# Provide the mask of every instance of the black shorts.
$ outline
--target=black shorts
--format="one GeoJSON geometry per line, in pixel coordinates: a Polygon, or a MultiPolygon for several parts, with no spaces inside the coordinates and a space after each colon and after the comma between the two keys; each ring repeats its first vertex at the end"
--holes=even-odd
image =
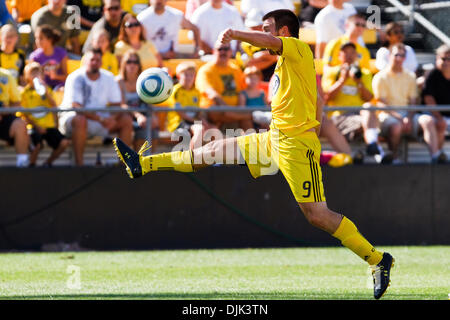
{"type": "Polygon", "coordinates": [[[7,141],[9,145],[13,145],[14,143],[14,138],[10,137],[9,131],[13,121],[17,119],[17,117],[13,115],[7,115],[5,114],[1,116],[0,123],[0,139],[5,140],[7,141]]]}
{"type": "Polygon", "coordinates": [[[66,138],[57,128],[48,128],[44,134],[42,134],[38,133],[33,127],[31,135],[31,140],[34,146],[41,145],[43,140],[45,140],[49,146],[53,149],[57,149],[59,146],[62,140],[66,138]]]}

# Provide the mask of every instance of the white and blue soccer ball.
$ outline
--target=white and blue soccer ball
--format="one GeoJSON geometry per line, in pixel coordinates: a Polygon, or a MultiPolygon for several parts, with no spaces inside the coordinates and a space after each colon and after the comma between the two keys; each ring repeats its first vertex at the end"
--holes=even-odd
{"type": "Polygon", "coordinates": [[[137,80],[136,87],[136,91],[141,100],[146,103],[153,104],[157,104],[163,102],[169,98],[172,93],[173,85],[173,81],[167,72],[160,68],[155,67],[144,70],[139,76],[137,80]]]}

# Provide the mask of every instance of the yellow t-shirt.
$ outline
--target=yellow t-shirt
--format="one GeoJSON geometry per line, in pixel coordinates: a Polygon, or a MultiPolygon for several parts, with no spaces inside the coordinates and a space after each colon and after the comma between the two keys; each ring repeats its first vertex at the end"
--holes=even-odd
{"type": "MultiPolygon", "coordinates": [[[[42,98],[31,85],[27,85],[24,89],[21,95],[21,103],[24,108],[28,108],[45,107],[50,108],[52,107],[49,101],[46,97],[42,98]]],[[[29,113],[30,118],[38,125],[44,128],[55,128],[56,126],[54,117],[51,112],[40,112],[38,113],[29,113]]],[[[52,93],[51,88],[48,88],[51,95],[52,93]]]]}
{"type": "MultiPolygon", "coordinates": [[[[139,50],[136,50],[140,58],[143,70],[149,68],[158,66],[158,62],[157,57],[158,51],[152,42],[147,40],[148,41],[143,42],[139,50]]],[[[123,41],[118,41],[115,45],[114,55],[119,56],[123,56],[127,50],[132,49],[132,47],[128,44],[123,41]]]]}
{"type": "MultiPolygon", "coordinates": [[[[333,106],[352,106],[359,107],[363,105],[365,101],[361,98],[357,87],[357,83],[350,77],[348,77],[345,82],[340,91],[333,99],[328,101],[328,105],[333,106]]],[[[339,78],[340,70],[340,66],[336,66],[327,68],[324,73],[322,79],[322,87],[324,92],[328,92],[332,86],[336,83],[339,78]]],[[[372,93],[372,76],[369,70],[365,69],[361,69],[362,75],[361,81],[366,88],[372,93]]],[[[342,111],[335,111],[328,114],[331,116],[344,114],[342,111]]]]}
{"type": "Polygon", "coordinates": [[[149,1],[147,0],[120,0],[121,4],[122,10],[130,13],[134,15],[135,16],[145,9],[149,6],[149,1]]]}
{"type": "Polygon", "coordinates": [[[234,64],[230,63],[225,67],[215,65],[214,62],[209,62],[199,68],[197,75],[195,87],[201,92],[200,103],[200,107],[205,108],[215,105],[214,101],[208,98],[206,94],[207,88],[212,88],[220,94],[227,105],[232,106],[237,106],[239,103],[239,92],[245,88],[245,79],[243,73],[239,67],[234,64]]]}
{"type": "Polygon", "coordinates": [[[102,56],[102,68],[111,72],[115,75],[118,75],[119,69],[117,57],[112,53],[110,51],[106,51],[102,56]]]}
{"type": "Polygon", "coordinates": [[[412,99],[417,98],[416,76],[412,72],[405,70],[401,73],[393,73],[387,68],[379,72],[374,76],[372,85],[375,99],[383,99],[391,106],[405,106],[409,105],[409,100],[412,99]]]}
{"type": "Polygon", "coordinates": [[[18,49],[13,52],[9,54],[5,53],[4,52],[0,50],[0,67],[8,70],[14,78],[18,79],[21,74],[22,76],[26,61],[25,54],[22,50],[18,49]]]}
{"type": "MultiPolygon", "coordinates": [[[[179,83],[174,86],[172,94],[168,101],[170,106],[175,108],[175,104],[179,104],[182,107],[199,107],[200,93],[195,87],[189,90],[182,87],[180,83],[179,83]]],[[[176,112],[168,112],[167,117],[167,129],[172,132],[177,128],[182,120],[181,116],[176,112]]]]}
{"type": "Polygon", "coordinates": [[[285,134],[292,136],[297,135],[319,125],[319,123],[316,119],[316,104],[317,96],[316,75],[313,54],[308,44],[292,37],[279,37],[283,43],[283,47],[278,60],[271,85],[272,99],[271,103],[272,111],[272,119],[271,128],[275,128],[280,130],[285,134]]]}
{"type": "MultiPolygon", "coordinates": [[[[341,61],[339,59],[339,54],[341,45],[349,41],[348,36],[344,35],[340,37],[331,41],[326,45],[324,53],[323,60],[324,65],[329,66],[336,66],[341,64],[341,61]]],[[[358,43],[355,43],[357,53],[358,57],[357,60],[359,63],[360,68],[370,69],[370,53],[368,49],[362,46],[358,43]]]]}
{"type": "Polygon", "coordinates": [[[4,106],[8,106],[12,103],[21,101],[20,93],[18,87],[16,79],[13,77],[9,71],[3,68],[0,68],[0,103],[4,106]]]}

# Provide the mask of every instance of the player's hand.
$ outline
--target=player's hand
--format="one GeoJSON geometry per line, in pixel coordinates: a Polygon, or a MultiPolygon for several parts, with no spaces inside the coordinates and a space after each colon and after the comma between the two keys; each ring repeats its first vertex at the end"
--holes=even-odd
{"type": "Polygon", "coordinates": [[[234,31],[230,28],[229,28],[225,30],[219,35],[219,41],[223,44],[227,44],[231,41],[233,40],[234,31]]]}

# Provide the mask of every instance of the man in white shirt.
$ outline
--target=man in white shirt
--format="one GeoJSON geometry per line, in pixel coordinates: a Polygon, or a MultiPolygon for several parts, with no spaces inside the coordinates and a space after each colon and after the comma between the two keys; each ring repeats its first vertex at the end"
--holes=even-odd
{"type": "Polygon", "coordinates": [[[319,59],[323,58],[325,47],[329,41],[341,37],[345,32],[345,20],[350,16],[357,13],[353,5],[345,2],[347,0],[328,0],[329,4],[318,13],[314,21],[316,35],[315,58],[319,59]]]}
{"type": "Polygon", "coordinates": [[[194,55],[197,54],[200,42],[200,35],[199,30],[197,27],[184,17],[183,12],[177,9],[167,6],[166,7],[167,0],[150,0],[150,6],[137,15],[138,21],[145,27],[146,33],[146,39],[152,41],[164,59],[171,59],[176,57],[176,53],[178,50],[178,36],[181,28],[191,30],[194,34],[195,48],[194,55]]]}
{"type": "MultiPolygon", "coordinates": [[[[265,1],[257,0],[242,0],[240,7],[241,13],[244,17],[249,13],[251,9],[256,9],[264,14],[274,10],[281,9],[288,9],[294,11],[295,9],[292,0],[263,0],[265,1]]],[[[262,25],[262,20],[261,23],[262,25]]]]}
{"type": "MultiPolygon", "coordinates": [[[[192,16],[191,21],[194,24],[200,29],[201,35],[201,46],[203,51],[207,54],[212,54],[215,43],[217,41],[218,37],[222,31],[228,28],[232,28],[238,30],[246,30],[242,19],[238,10],[233,6],[226,3],[222,0],[211,0],[197,8],[192,16]]],[[[231,42],[231,47],[235,53],[236,52],[238,43],[235,40],[231,42]]]]}
{"type": "MultiPolygon", "coordinates": [[[[108,106],[120,106],[122,98],[120,89],[118,84],[115,80],[113,74],[108,71],[101,69],[102,61],[102,52],[98,49],[89,49],[85,55],[84,66],[71,73],[66,80],[62,108],[82,108],[86,109],[95,108],[104,108],[108,106]]],[[[83,157],[86,140],[88,137],[99,136],[106,137],[111,133],[117,133],[120,138],[132,143],[133,126],[131,115],[124,113],[117,113],[111,114],[107,112],[77,113],[73,111],[63,112],[59,122],[60,131],[68,137],[72,137],[72,141],[75,158],[75,162],[77,166],[83,166],[83,157]]]]}

